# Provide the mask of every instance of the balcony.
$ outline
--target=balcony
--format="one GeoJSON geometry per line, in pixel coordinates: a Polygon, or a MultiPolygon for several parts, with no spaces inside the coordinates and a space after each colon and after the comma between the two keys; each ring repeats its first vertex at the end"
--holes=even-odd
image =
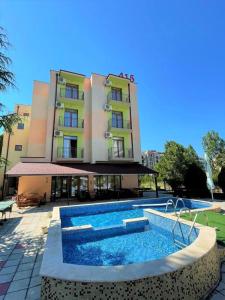
{"type": "Polygon", "coordinates": [[[108,158],[109,160],[118,161],[128,161],[133,160],[133,150],[130,148],[120,149],[112,147],[108,151],[108,158]]]}
{"type": "Polygon", "coordinates": [[[83,160],[84,153],[83,148],[64,147],[63,147],[58,147],[57,150],[57,160],[68,161],[66,160],[81,161],[83,160]]]}
{"type": "Polygon", "coordinates": [[[82,131],[84,127],[84,121],[85,120],[81,119],[66,117],[59,117],[59,120],[58,125],[59,129],[64,129],[71,130],[82,131]]]}
{"type": "Polygon", "coordinates": [[[107,96],[107,99],[108,103],[112,104],[125,105],[129,105],[130,103],[130,99],[128,94],[121,93],[119,94],[115,94],[111,92],[109,92],[107,96]]]}
{"type": "Polygon", "coordinates": [[[84,91],[76,89],[72,90],[74,91],[68,90],[65,88],[60,88],[60,92],[59,96],[67,101],[67,100],[70,101],[84,101],[84,91]]]}
{"type": "Polygon", "coordinates": [[[128,120],[124,120],[110,119],[108,123],[108,131],[130,131],[131,129],[131,122],[128,120]]]}

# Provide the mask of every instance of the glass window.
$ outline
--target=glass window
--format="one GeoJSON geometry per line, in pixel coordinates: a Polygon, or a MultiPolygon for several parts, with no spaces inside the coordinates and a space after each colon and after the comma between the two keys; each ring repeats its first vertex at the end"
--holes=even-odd
{"type": "Polygon", "coordinates": [[[108,186],[107,181],[107,176],[95,176],[94,179],[94,189],[97,190],[103,190],[107,189],[108,186]]]}
{"type": "Polygon", "coordinates": [[[15,151],[22,151],[22,145],[15,145],[15,151]]]}
{"type": "Polygon", "coordinates": [[[27,112],[23,113],[23,116],[29,116],[29,113],[25,113],[27,112]]]}
{"type": "Polygon", "coordinates": [[[80,191],[87,191],[88,189],[88,177],[80,177],[80,191]]]}
{"type": "Polygon", "coordinates": [[[76,85],[71,86],[67,85],[66,88],[65,93],[65,97],[67,98],[76,99],[80,98],[78,97],[79,95],[79,87],[76,85]]]}
{"type": "Polygon", "coordinates": [[[67,110],[66,112],[65,110],[64,117],[64,126],[67,127],[73,127],[77,128],[78,126],[78,111],[76,110],[67,110]]]}
{"type": "Polygon", "coordinates": [[[112,91],[112,100],[118,101],[122,101],[122,89],[120,88],[112,88],[111,93],[112,91]]]}
{"type": "Polygon", "coordinates": [[[17,128],[18,129],[24,129],[24,123],[18,123],[17,128]]]}
{"type": "Polygon", "coordinates": [[[122,112],[114,111],[112,113],[112,127],[117,128],[123,128],[123,114],[122,112]]]}
{"type": "Polygon", "coordinates": [[[123,158],[124,156],[124,139],[122,138],[115,138],[115,136],[112,140],[113,144],[113,150],[112,148],[113,157],[119,158],[123,158]]]}

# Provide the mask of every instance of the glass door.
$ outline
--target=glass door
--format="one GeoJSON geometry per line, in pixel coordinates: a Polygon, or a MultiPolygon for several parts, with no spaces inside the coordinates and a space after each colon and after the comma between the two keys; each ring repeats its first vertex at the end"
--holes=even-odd
{"type": "Polygon", "coordinates": [[[77,158],[77,137],[65,136],[64,135],[64,140],[63,157],[66,158],[77,158]]]}
{"type": "Polygon", "coordinates": [[[113,157],[118,158],[123,158],[124,156],[124,139],[122,138],[113,138],[113,157]]]}
{"type": "Polygon", "coordinates": [[[66,110],[64,114],[64,126],[67,127],[72,127],[77,128],[78,126],[78,111],[76,110],[66,110]]]}

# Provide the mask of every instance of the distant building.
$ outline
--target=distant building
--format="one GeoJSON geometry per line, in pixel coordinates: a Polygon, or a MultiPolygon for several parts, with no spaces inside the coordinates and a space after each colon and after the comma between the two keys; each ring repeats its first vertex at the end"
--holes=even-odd
{"type": "Polygon", "coordinates": [[[163,153],[161,152],[159,152],[155,150],[149,150],[142,152],[142,161],[143,165],[148,167],[152,169],[154,169],[155,166],[159,161],[163,155],[163,153]]]}

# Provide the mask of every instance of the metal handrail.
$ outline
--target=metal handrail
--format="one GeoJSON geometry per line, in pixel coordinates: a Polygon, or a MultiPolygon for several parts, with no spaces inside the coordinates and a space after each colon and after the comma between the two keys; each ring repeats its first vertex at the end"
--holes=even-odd
{"type": "Polygon", "coordinates": [[[124,102],[125,103],[130,103],[129,95],[127,94],[121,93],[116,95],[116,96],[111,92],[113,91],[110,91],[107,96],[107,100],[109,101],[113,100],[112,101],[124,102]]]}
{"type": "Polygon", "coordinates": [[[121,150],[121,149],[116,148],[113,147],[108,149],[108,153],[109,159],[113,159],[128,158],[133,158],[133,153],[132,148],[128,149],[126,148],[121,150]]]}
{"type": "Polygon", "coordinates": [[[209,222],[208,221],[208,217],[204,211],[200,211],[202,212],[197,212],[195,215],[194,219],[192,223],[192,225],[188,234],[188,240],[190,243],[190,238],[192,231],[193,230],[196,223],[197,218],[199,214],[204,214],[204,215],[206,219],[206,223],[208,227],[209,222]]]}
{"type": "Polygon", "coordinates": [[[111,128],[124,129],[131,129],[131,122],[128,120],[122,120],[124,119],[119,120],[115,119],[117,120],[110,119],[108,122],[108,127],[110,131],[111,128]]]}
{"type": "Polygon", "coordinates": [[[74,158],[78,158],[82,159],[83,158],[83,154],[84,154],[83,148],[67,147],[58,147],[57,150],[57,157],[60,158],[69,158],[67,159],[74,158]]]}
{"type": "MultiPolygon", "coordinates": [[[[174,203],[172,199],[170,199],[167,201],[166,208],[165,208],[165,212],[167,212],[167,210],[169,205],[172,205],[174,208],[175,209],[175,206],[174,203]]],[[[175,210],[174,210],[175,211],[175,210]]]]}
{"type": "MultiPolygon", "coordinates": [[[[182,235],[183,241],[185,241],[185,239],[183,231],[181,225],[179,221],[181,216],[181,214],[183,211],[187,211],[188,210],[190,214],[191,217],[191,211],[188,207],[184,207],[180,209],[179,214],[177,214],[177,219],[172,229],[173,240],[175,244],[176,243],[179,247],[183,246],[181,247],[185,247],[188,245],[175,239],[175,229],[177,224],[179,225],[180,231],[182,235]]],[[[188,242],[190,242],[189,239],[189,234],[188,237],[188,242]]]]}
{"type": "Polygon", "coordinates": [[[67,87],[63,87],[65,88],[60,88],[60,97],[72,100],[84,100],[84,92],[83,90],[73,89],[75,90],[70,92],[72,93],[69,95],[70,94],[66,92],[67,87]]]}
{"type": "Polygon", "coordinates": [[[82,119],[66,117],[59,117],[59,126],[74,128],[84,128],[84,120],[82,119]]]}

